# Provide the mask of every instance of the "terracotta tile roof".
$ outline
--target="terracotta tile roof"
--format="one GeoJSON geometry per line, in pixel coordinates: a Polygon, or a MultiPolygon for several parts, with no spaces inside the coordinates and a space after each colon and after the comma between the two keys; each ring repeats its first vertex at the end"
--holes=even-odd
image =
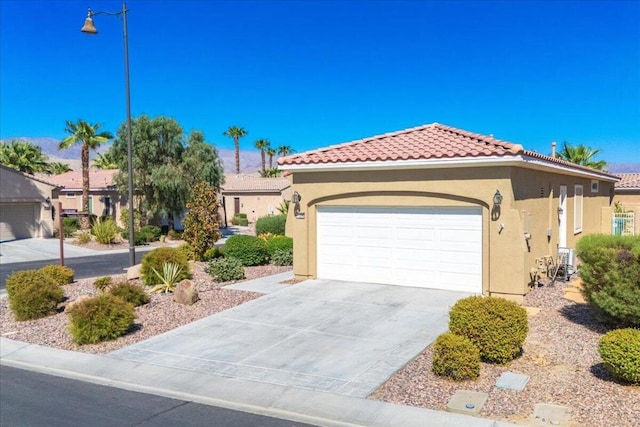
{"type": "Polygon", "coordinates": [[[470,158],[523,156],[596,174],[613,179],[618,178],[613,175],[525,149],[521,145],[497,139],[490,135],[483,135],[436,123],[376,136],[280,158],[277,163],[283,166],[337,164],[346,164],[360,162],[371,162],[417,160],[440,160],[470,158]]]}
{"type": "Polygon", "coordinates": [[[222,192],[249,192],[272,193],[279,193],[290,186],[290,180],[284,177],[268,178],[263,178],[256,174],[225,174],[225,183],[221,186],[222,192]]]}
{"type": "MultiPolygon", "coordinates": [[[[104,189],[115,185],[114,177],[118,170],[116,169],[98,169],[90,168],[89,175],[90,188],[95,190],[98,189],[104,189]]],[[[62,174],[49,176],[47,180],[58,186],[63,187],[67,190],[73,190],[82,189],[82,171],[71,171],[62,174]]]]}
{"type": "Polygon", "coordinates": [[[290,156],[279,159],[278,164],[286,165],[362,162],[401,160],[437,159],[472,157],[514,155],[520,154],[524,151],[522,146],[483,135],[478,134],[435,123],[389,133],[290,156]]]}
{"type": "Polygon", "coordinates": [[[622,189],[625,190],[640,190],[640,172],[636,173],[628,173],[614,174],[622,179],[615,184],[615,189],[618,190],[622,189]]]}

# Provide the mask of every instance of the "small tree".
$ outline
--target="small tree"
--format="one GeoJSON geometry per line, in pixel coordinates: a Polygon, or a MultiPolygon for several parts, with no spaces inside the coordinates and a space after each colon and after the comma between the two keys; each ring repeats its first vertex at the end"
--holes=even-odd
{"type": "Polygon", "coordinates": [[[216,192],[211,186],[203,181],[195,186],[193,190],[193,196],[187,204],[189,210],[183,223],[184,227],[183,239],[192,247],[196,260],[202,260],[205,252],[209,249],[214,247],[215,242],[220,239],[218,211],[219,205],[216,192]]]}

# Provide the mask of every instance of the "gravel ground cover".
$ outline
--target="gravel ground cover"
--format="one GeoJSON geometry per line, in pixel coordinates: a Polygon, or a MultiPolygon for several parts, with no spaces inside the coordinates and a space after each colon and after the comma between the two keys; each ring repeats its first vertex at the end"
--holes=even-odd
{"type": "MultiPolygon", "coordinates": [[[[200,301],[191,306],[174,303],[172,294],[151,294],[151,301],[147,304],[136,308],[136,317],[133,331],[115,340],[89,345],[77,345],[71,340],[68,331],[68,316],[62,311],[55,315],[31,321],[16,322],[8,306],[8,298],[0,299],[0,335],[15,340],[57,348],[96,354],[104,354],[149,338],[183,325],[262,296],[258,293],[227,289],[222,287],[231,283],[214,283],[209,275],[204,270],[206,263],[192,263],[193,281],[198,290],[200,301]]],[[[64,287],[66,299],[63,306],[82,295],[96,295],[100,293],[93,285],[95,279],[82,279],[64,287]]],[[[292,267],[266,266],[245,267],[245,275],[247,280],[279,273],[291,270],[292,267]]],[[[115,281],[127,279],[125,275],[114,276],[115,281]]]]}
{"type": "Polygon", "coordinates": [[[556,283],[555,286],[545,286],[534,289],[526,296],[524,306],[540,308],[538,314],[529,317],[529,332],[521,357],[504,366],[482,364],[480,379],[473,381],[455,382],[436,376],[431,372],[433,350],[429,347],[371,395],[372,399],[444,411],[449,400],[456,390],[467,390],[488,393],[489,397],[479,416],[525,424],[531,421],[535,403],[551,403],[569,407],[572,415],[571,426],[640,426],[640,387],[622,384],[610,377],[601,362],[597,349],[599,339],[608,329],[601,324],[587,305],[564,300],[563,293],[566,283],[556,283]],[[531,376],[523,392],[503,390],[494,387],[502,372],[512,372],[531,376]]]}

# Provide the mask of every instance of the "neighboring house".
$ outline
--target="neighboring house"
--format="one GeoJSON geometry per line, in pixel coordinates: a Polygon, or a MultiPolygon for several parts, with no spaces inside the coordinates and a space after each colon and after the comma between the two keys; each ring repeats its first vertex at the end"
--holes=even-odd
{"type": "MultiPolygon", "coordinates": [[[[89,213],[101,217],[113,217],[120,226],[119,218],[121,209],[127,208],[127,197],[119,194],[114,179],[118,169],[97,169],[91,168],[89,172],[90,191],[89,192],[89,213]]],[[[83,210],[82,181],[82,171],[78,170],[48,177],[46,179],[60,187],[53,191],[53,198],[62,203],[63,214],[73,216],[83,210]]]]}
{"type": "Polygon", "coordinates": [[[615,188],[614,203],[619,203],[626,213],[633,213],[633,216],[628,216],[631,222],[626,228],[632,231],[636,235],[640,235],[640,172],[635,173],[629,173],[615,174],[621,178],[619,182],[615,184],[615,188]]]}
{"type": "Polygon", "coordinates": [[[435,123],[285,157],[278,162],[282,170],[291,172],[293,200],[287,223],[287,233],[294,238],[294,272],[297,278],[319,278],[433,288],[500,296],[521,302],[531,283],[531,269],[536,267],[536,259],[546,255],[557,256],[558,247],[574,248],[578,239],[587,233],[609,232],[612,214],[611,196],[618,177],[524,149],[521,145],[435,123]]]}
{"type": "Polygon", "coordinates": [[[291,183],[288,177],[266,178],[261,177],[257,174],[226,174],[224,183],[221,187],[221,204],[223,208],[223,218],[226,214],[226,223],[231,225],[231,220],[236,213],[245,213],[250,222],[254,222],[261,217],[280,213],[277,209],[284,200],[289,200],[291,196],[291,183]]]}
{"type": "Polygon", "coordinates": [[[38,237],[42,238],[51,237],[53,232],[52,205],[53,192],[56,187],[52,184],[0,164],[0,241],[38,237]]]}

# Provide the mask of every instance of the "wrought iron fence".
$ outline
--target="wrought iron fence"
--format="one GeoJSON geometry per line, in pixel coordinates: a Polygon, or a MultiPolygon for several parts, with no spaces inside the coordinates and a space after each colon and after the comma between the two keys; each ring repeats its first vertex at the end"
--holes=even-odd
{"type": "Polygon", "coordinates": [[[626,212],[624,213],[614,213],[612,223],[612,235],[635,235],[635,214],[632,212],[626,212]]]}

